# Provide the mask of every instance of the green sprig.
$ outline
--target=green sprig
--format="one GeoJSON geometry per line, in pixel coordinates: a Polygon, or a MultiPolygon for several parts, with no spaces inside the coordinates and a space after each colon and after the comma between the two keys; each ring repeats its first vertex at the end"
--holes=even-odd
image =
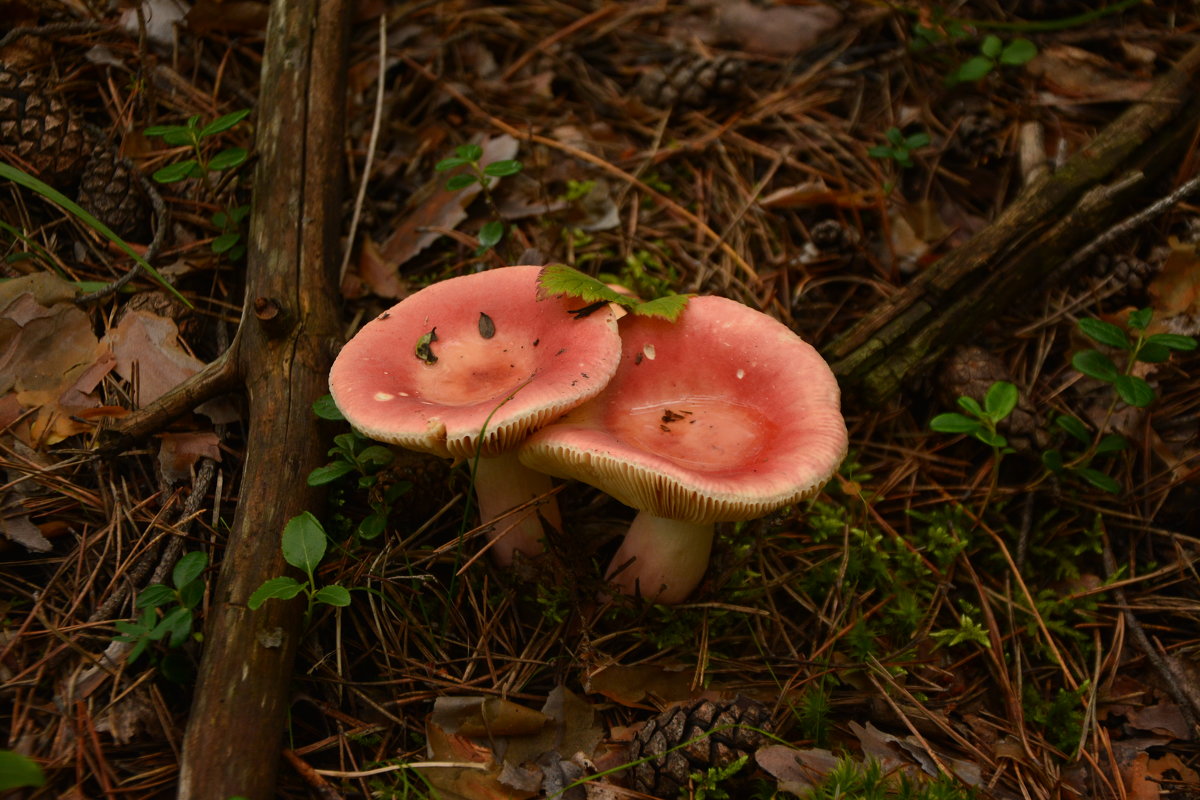
{"type": "Polygon", "coordinates": [[[600,281],[564,264],[553,264],[542,267],[539,277],[539,296],[565,296],[576,297],[587,303],[615,303],[627,308],[632,314],[662,318],[670,322],[676,322],[692,296],[687,294],[669,295],[644,302],[624,295],[612,289],[600,281]]]}

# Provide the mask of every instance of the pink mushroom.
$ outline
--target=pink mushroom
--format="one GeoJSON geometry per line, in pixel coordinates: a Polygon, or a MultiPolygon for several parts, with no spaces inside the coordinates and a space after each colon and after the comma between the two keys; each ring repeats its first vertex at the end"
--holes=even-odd
{"type": "Polygon", "coordinates": [[[639,511],[606,575],[623,590],[665,603],[681,602],[700,583],[709,558],[715,522],[752,519],[815,494],[834,472],[845,454],[849,440],[839,404],[840,391],[832,371],[815,350],[777,320],[734,301],[717,297],[692,298],[677,323],[633,315],[621,319],[622,351],[620,369],[602,393],[531,436],[520,449],[520,459],[528,468],[589,483],[639,511]]]}
{"type": "MultiPolygon", "coordinates": [[[[330,371],[330,389],[335,403],[353,427],[366,436],[414,450],[473,461],[480,454],[474,480],[481,518],[485,523],[551,490],[550,477],[523,467],[512,450],[532,431],[601,391],[617,367],[620,351],[615,315],[605,306],[585,316],[573,315],[579,301],[553,297],[538,299],[538,266],[512,266],[442,281],[418,291],[364,326],[343,348],[330,371]]],[[[531,508],[517,522],[499,521],[492,533],[492,553],[498,563],[509,564],[515,550],[531,555],[541,551],[542,526],[531,508]]],[[[550,499],[540,507],[542,516],[555,527],[560,525],[557,505],[550,499]]]]}

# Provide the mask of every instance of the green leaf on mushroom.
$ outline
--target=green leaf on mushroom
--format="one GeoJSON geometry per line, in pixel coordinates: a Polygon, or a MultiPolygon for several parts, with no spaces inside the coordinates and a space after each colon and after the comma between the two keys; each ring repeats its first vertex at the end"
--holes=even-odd
{"type": "Polygon", "coordinates": [[[543,267],[539,275],[539,297],[556,296],[570,296],[579,298],[589,305],[572,311],[576,318],[582,318],[606,303],[615,303],[629,309],[633,314],[662,318],[672,322],[676,321],[690,299],[691,295],[671,295],[644,302],[621,294],[597,279],[563,264],[551,264],[543,267]]]}

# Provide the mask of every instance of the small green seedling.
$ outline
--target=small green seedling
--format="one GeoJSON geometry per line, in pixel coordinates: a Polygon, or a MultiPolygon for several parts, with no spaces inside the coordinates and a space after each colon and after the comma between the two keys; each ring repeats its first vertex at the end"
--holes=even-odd
{"type": "Polygon", "coordinates": [[[1123,436],[1108,433],[1096,440],[1081,420],[1074,416],[1064,415],[1055,418],[1053,425],[1079,444],[1079,448],[1067,452],[1065,456],[1060,449],[1048,449],[1041,454],[1042,463],[1051,472],[1057,475],[1071,475],[1102,490],[1115,494],[1121,491],[1121,484],[1105,473],[1092,467],[1093,460],[1097,457],[1111,455],[1125,450],[1129,445],[1123,436]]]}
{"type": "Polygon", "coordinates": [[[1121,400],[1131,406],[1144,408],[1155,400],[1155,391],[1145,380],[1132,374],[1136,362],[1159,363],[1169,360],[1172,351],[1189,351],[1197,349],[1197,340],[1190,336],[1175,334],[1146,334],[1154,313],[1150,308],[1130,312],[1127,325],[1134,334],[1133,338],[1120,326],[1093,318],[1083,318],[1078,321],[1079,330],[1086,336],[1096,342],[1128,353],[1123,368],[1119,368],[1110,357],[1095,349],[1082,350],[1073,356],[1072,365],[1082,373],[1098,380],[1112,384],[1121,400]]]}
{"type": "Polygon", "coordinates": [[[206,139],[231,129],[250,114],[250,110],[244,109],[223,116],[203,126],[198,115],[192,116],[185,125],[168,125],[154,126],[143,131],[148,136],[161,137],[167,145],[191,147],[193,157],[164,166],[153,173],[153,179],[160,183],[173,183],[189,178],[205,178],[209,172],[224,171],[240,165],[246,161],[248,154],[246,148],[236,147],[227,148],[208,158],[203,146],[206,139]]]}
{"type": "Polygon", "coordinates": [[[501,242],[506,232],[506,227],[500,216],[490,190],[493,180],[517,174],[524,167],[519,160],[499,160],[481,166],[480,161],[483,155],[483,148],[476,144],[467,144],[456,147],[454,156],[444,159],[435,165],[435,170],[439,172],[465,167],[465,171],[457,173],[446,180],[445,187],[447,191],[458,191],[474,184],[479,185],[495,218],[482,226],[478,235],[479,247],[476,255],[481,255],[501,242]]]}
{"type": "Polygon", "coordinates": [[[168,647],[177,648],[190,638],[199,638],[199,634],[193,634],[194,610],[203,597],[205,586],[201,576],[208,564],[208,556],[202,552],[188,552],[178,560],[172,571],[172,586],[157,584],[150,585],[138,595],[134,605],[143,612],[135,622],[117,621],[115,626],[121,635],[114,637],[115,641],[135,644],[127,656],[128,663],[133,664],[151,643],[166,639],[168,647]]]}
{"type": "Polygon", "coordinates": [[[1018,390],[1011,382],[997,381],[991,385],[985,396],[982,407],[975,399],[965,396],[959,397],[956,402],[967,414],[950,412],[937,415],[930,422],[930,429],[941,433],[968,434],[999,452],[1007,448],[1007,439],[996,431],[998,423],[1008,417],[1016,406],[1018,399],[1018,390]]]}
{"type": "Polygon", "coordinates": [[[692,786],[690,790],[686,787],[681,788],[680,795],[681,800],[728,800],[732,796],[722,784],[742,770],[748,760],[748,755],[743,755],[722,767],[713,766],[703,771],[696,771],[689,775],[692,786]]]}
{"type": "Polygon", "coordinates": [[[949,85],[974,82],[982,79],[992,72],[998,65],[1017,66],[1027,63],[1037,55],[1037,46],[1027,39],[1019,38],[1006,43],[994,35],[987,35],[980,44],[979,54],[969,59],[947,76],[946,80],[949,85]]]}
{"type": "Polygon", "coordinates": [[[868,154],[875,158],[891,160],[903,168],[910,168],[914,166],[911,156],[912,151],[930,144],[931,138],[928,133],[919,132],[905,136],[897,127],[891,127],[885,134],[888,144],[871,146],[868,150],[868,154]]]}
{"type": "Polygon", "coordinates": [[[970,613],[965,611],[960,614],[958,627],[930,632],[930,637],[940,646],[952,648],[967,644],[971,644],[990,649],[991,644],[987,629],[982,625],[974,620],[970,613]]]}
{"type": "MultiPolygon", "coordinates": [[[[244,109],[218,118],[202,126],[198,115],[191,117],[186,124],[154,126],[145,130],[147,136],[161,137],[167,145],[190,148],[192,157],[166,165],[152,174],[153,179],[160,183],[174,183],[190,178],[200,179],[215,197],[216,191],[209,181],[210,173],[222,172],[240,166],[248,159],[248,151],[241,147],[224,148],[209,158],[205,145],[207,140],[233,128],[250,114],[250,110],[244,109]]],[[[223,254],[232,260],[239,260],[246,250],[242,240],[242,224],[251,209],[245,204],[218,211],[210,220],[221,233],[209,245],[214,253],[223,254]]]]}
{"type": "Polygon", "coordinates": [[[289,600],[303,593],[307,602],[305,617],[306,624],[310,621],[315,605],[322,604],[337,607],[349,606],[351,599],[349,590],[339,584],[333,584],[317,587],[315,572],[327,551],[328,537],[320,521],[310,512],[305,511],[289,520],[283,530],[281,550],[287,563],[302,571],[307,578],[303,582],[287,576],[268,579],[253,592],[247,604],[251,610],[256,610],[270,599],[289,600]]]}
{"type": "MultiPolygon", "coordinates": [[[[310,472],[307,479],[308,486],[320,486],[332,483],[346,476],[357,473],[356,487],[370,492],[369,503],[373,511],[356,526],[355,535],[362,540],[373,540],[383,532],[394,503],[412,488],[411,482],[398,481],[379,488],[380,474],[394,461],[394,453],[386,447],[376,444],[354,432],[335,435],[334,446],[327,454],[334,457],[333,461],[310,472]]],[[[312,403],[314,412],[319,418],[335,421],[345,421],[329,394],[312,403]]]]}

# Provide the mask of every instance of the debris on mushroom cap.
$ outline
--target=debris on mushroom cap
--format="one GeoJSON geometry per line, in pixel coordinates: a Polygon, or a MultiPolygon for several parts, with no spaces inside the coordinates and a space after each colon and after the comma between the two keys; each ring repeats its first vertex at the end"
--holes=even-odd
{"type": "Polygon", "coordinates": [[[442,456],[470,457],[480,444],[482,455],[492,456],[514,445],[532,430],[602,390],[616,368],[620,349],[615,316],[607,307],[578,320],[570,312],[577,303],[569,298],[537,298],[538,266],[513,266],[445,280],[418,291],[364,326],[343,348],[330,371],[330,390],[335,403],[353,427],[371,438],[442,456]]]}
{"type": "Polygon", "coordinates": [[[752,519],[814,494],[833,474],[845,454],[849,440],[840,410],[840,390],[831,369],[814,349],[777,320],[734,301],[717,297],[694,297],[676,324],[649,317],[628,316],[620,321],[623,348],[621,366],[604,392],[535,434],[521,447],[520,458],[527,467],[595,485],[625,504],[664,518],[699,523],[752,519]]]}

